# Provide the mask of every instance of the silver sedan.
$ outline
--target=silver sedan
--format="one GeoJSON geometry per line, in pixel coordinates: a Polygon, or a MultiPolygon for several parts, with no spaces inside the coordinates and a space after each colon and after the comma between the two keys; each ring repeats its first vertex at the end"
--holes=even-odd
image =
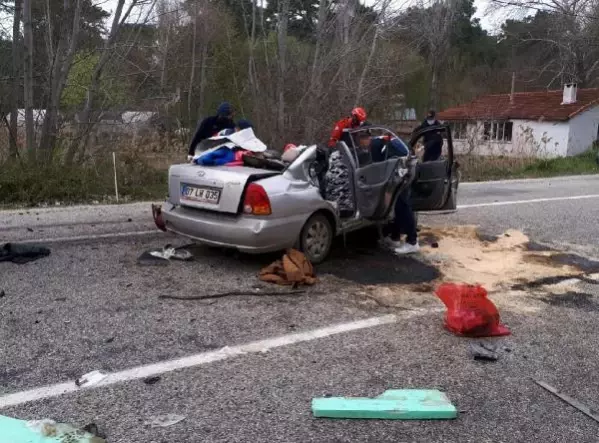
{"type": "MultiPolygon", "coordinates": [[[[276,170],[246,166],[201,166],[193,164],[171,165],[169,172],[169,196],[163,207],[153,207],[154,220],[159,228],[204,244],[235,249],[248,253],[264,253],[294,247],[303,251],[311,262],[318,264],[329,254],[334,237],[377,223],[386,223],[392,218],[395,197],[405,186],[411,186],[415,211],[436,210],[456,210],[458,176],[449,126],[437,127],[436,131],[445,132],[446,154],[438,160],[421,164],[415,156],[399,157],[380,153],[365,157],[353,143],[358,132],[366,130],[371,134],[387,139],[399,138],[388,129],[380,126],[370,127],[348,131],[344,141],[337,146],[350,169],[351,185],[357,208],[354,214],[341,218],[335,203],[324,199],[321,186],[327,157],[321,148],[314,146],[306,147],[297,158],[283,170],[276,170]]],[[[434,129],[429,128],[411,139],[411,146],[423,134],[434,129]]]]}

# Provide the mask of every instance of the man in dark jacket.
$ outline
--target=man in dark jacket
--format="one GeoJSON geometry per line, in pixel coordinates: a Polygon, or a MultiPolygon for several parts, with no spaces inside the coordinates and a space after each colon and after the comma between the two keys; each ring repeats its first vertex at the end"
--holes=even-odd
{"type": "Polygon", "coordinates": [[[199,125],[189,146],[188,155],[188,160],[194,156],[197,144],[206,139],[214,136],[224,129],[235,129],[235,124],[233,120],[233,116],[234,112],[231,104],[227,102],[222,102],[217,109],[217,115],[206,117],[199,125]]]}
{"type": "MultiPolygon", "coordinates": [[[[439,132],[431,132],[424,134],[423,139],[424,149],[423,162],[434,161],[438,160],[441,156],[443,143],[443,138],[439,132]]],[[[427,115],[426,119],[413,131],[415,132],[431,126],[437,126],[441,124],[436,118],[436,114],[434,110],[430,110],[427,115]]]]}

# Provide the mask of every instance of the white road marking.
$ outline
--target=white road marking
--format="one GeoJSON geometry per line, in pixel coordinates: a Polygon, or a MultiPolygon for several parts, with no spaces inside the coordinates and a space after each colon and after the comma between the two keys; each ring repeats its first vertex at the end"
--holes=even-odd
{"type": "Polygon", "coordinates": [[[591,199],[595,198],[599,198],[599,194],[592,194],[590,195],[586,195],[572,196],[562,197],[542,198],[526,200],[501,201],[493,202],[460,205],[456,206],[458,210],[463,209],[483,207],[502,206],[536,203],[557,201],[578,200],[591,199]]]}
{"type": "Polygon", "coordinates": [[[57,237],[51,238],[33,239],[19,240],[18,243],[41,243],[39,244],[52,243],[70,242],[79,241],[84,241],[102,239],[118,238],[134,236],[140,236],[163,233],[162,231],[157,229],[153,230],[139,231],[102,234],[96,234],[77,236],[57,237]]]}
{"type": "MultiPolygon", "coordinates": [[[[75,392],[153,376],[173,371],[207,364],[250,353],[266,352],[271,349],[314,340],[342,333],[393,323],[398,320],[398,316],[391,314],[321,328],[309,331],[285,335],[273,338],[257,341],[242,345],[222,348],[218,350],[193,355],[185,357],[132,368],[109,374],[97,383],[90,386],[77,387],[74,380],[57,384],[44,386],[21,392],[17,392],[0,397],[0,409],[43,399],[56,397],[75,392]]],[[[402,314],[402,318],[420,315],[425,311],[416,310],[402,314]]]]}

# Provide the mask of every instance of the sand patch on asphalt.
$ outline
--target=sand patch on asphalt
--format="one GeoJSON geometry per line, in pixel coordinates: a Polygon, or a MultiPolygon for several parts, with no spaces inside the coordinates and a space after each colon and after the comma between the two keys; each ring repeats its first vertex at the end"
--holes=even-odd
{"type": "Polygon", "coordinates": [[[422,248],[422,259],[437,265],[443,277],[438,280],[482,285],[490,292],[500,289],[507,289],[516,284],[523,284],[543,278],[555,276],[576,276],[584,274],[577,267],[552,261],[552,256],[558,253],[554,251],[531,251],[526,247],[530,239],[520,231],[510,230],[490,241],[482,239],[475,226],[458,226],[442,228],[423,228],[421,234],[437,238],[438,248],[427,245],[422,248]]]}

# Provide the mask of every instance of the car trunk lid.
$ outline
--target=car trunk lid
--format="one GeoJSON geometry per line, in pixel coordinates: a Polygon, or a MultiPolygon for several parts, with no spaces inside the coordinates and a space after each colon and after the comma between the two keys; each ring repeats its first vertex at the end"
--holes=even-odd
{"type": "Polygon", "coordinates": [[[279,174],[279,172],[241,166],[202,166],[191,164],[172,165],[169,170],[169,199],[174,204],[189,207],[233,214],[237,214],[247,184],[254,181],[279,174]]]}

